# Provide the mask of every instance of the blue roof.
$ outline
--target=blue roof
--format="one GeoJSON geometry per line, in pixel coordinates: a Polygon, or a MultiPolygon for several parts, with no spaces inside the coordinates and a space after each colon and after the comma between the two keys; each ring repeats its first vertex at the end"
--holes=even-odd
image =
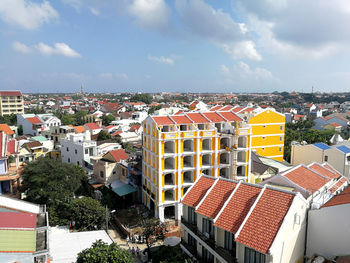
{"type": "Polygon", "coordinates": [[[322,150],[326,150],[332,148],[330,147],[324,143],[314,143],[316,144],[312,144],[322,150]]]}
{"type": "Polygon", "coordinates": [[[348,148],[348,147],[343,145],[343,146],[336,147],[336,148],[346,154],[349,153],[350,153],[350,148],[348,148]]]}

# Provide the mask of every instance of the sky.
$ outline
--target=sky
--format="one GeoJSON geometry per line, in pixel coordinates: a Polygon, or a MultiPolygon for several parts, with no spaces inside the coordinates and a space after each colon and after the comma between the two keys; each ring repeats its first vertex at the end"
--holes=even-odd
{"type": "Polygon", "coordinates": [[[350,92],[350,4],[348,0],[241,0],[231,1],[219,0],[57,0],[53,1],[33,0],[0,0],[0,90],[18,89],[25,93],[76,92],[83,86],[86,92],[228,92],[238,93],[285,91],[311,92],[312,87],[318,92],[350,92]]]}

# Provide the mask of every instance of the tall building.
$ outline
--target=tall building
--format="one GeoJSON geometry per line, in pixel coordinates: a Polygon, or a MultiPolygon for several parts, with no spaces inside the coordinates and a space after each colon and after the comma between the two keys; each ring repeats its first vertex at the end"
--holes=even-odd
{"type": "Polygon", "coordinates": [[[251,136],[251,127],[232,111],[215,111],[213,112],[190,112],[182,115],[162,116],[148,116],[143,123],[143,174],[142,178],[143,188],[143,202],[162,220],[166,218],[173,218],[180,219],[181,215],[180,200],[199,175],[204,174],[214,177],[221,177],[249,182],[254,181],[254,177],[250,176],[251,136]]]}
{"type": "Polygon", "coordinates": [[[1,116],[13,114],[23,114],[24,112],[24,106],[23,97],[21,91],[0,91],[0,114],[1,116]]]}

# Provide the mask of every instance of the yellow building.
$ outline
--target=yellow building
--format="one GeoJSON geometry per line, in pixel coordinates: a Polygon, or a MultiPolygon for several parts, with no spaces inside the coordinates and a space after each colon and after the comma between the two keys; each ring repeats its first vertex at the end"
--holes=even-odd
{"type": "Polygon", "coordinates": [[[0,91],[0,114],[1,116],[13,114],[24,114],[24,105],[22,93],[19,91],[0,91]]]}
{"type": "Polygon", "coordinates": [[[192,112],[181,115],[163,116],[148,116],[143,123],[143,172],[142,176],[143,190],[143,201],[162,221],[166,218],[173,218],[180,219],[181,213],[180,200],[199,175],[204,174],[216,177],[220,176],[228,179],[243,180],[247,182],[254,182],[254,178],[250,176],[251,134],[250,126],[244,123],[243,119],[229,111],[215,111],[213,112],[192,112]]]}

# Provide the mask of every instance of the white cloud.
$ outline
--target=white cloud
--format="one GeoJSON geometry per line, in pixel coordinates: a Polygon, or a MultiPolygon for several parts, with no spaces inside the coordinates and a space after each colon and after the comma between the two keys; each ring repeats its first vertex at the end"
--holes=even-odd
{"type": "Polygon", "coordinates": [[[101,78],[107,80],[114,80],[118,79],[123,80],[128,80],[129,78],[127,74],[125,73],[102,73],[98,76],[101,78]]]}
{"type": "Polygon", "coordinates": [[[15,51],[26,54],[32,53],[33,49],[24,44],[17,41],[16,41],[14,42],[13,42],[12,46],[15,51]]]}
{"type": "Polygon", "coordinates": [[[35,29],[42,25],[58,18],[59,16],[58,12],[51,6],[49,2],[45,1],[41,3],[35,3],[29,0],[0,0],[0,18],[7,23],[17,25],[22,27],[26,29],[35,29]]]}
{"type": "Polygon", "coordinates": [[[100,14],[100,11],[97,9],[93,7],[89,7],[90,12],[94,15],[97,16],[101,15],[100,14]]]}
{"type": "Polygon", "coordinates": [[[39,44],[35,45],[35,47],[41,54],[49,56],[52,55],[62,55],[68,57],[81,57],[81,55],[64,43],[55,43],[54,46],[50,46],[41,42],[39,44]]]}
{"type": "Polygon", "coordinates": [[[174,58],[161,56],[159,57],[148,55],[148,60],[158,63],[162,64],[173,65],[174,63],[174,58]]]}
{"type": "Polygon", "coordinates": [[[229,14],[224,12],[220,9],[216,10],[202,0],[176,0],[175,5],[181,21],[193,35],[207,39],[221,48],[233,58],[236,59],[240,59],[245,58],[253,60],[261,60],[262,58],[256,49],[253,41],[249,34],[248,29],[244,23],[235,22],[229,14]],[[207,23],[203,23],[203,21],[211,21],[207,23]]]}
{"type": "Polygon", "coordinates": [[[273,75],[270,71],[264,68],[259,67],[252,69],[249,65],[245,63],[240,61],[231,68],[229,68],[225,65],[221,65],[220,70],[222,76],[225,84],[229,84],[238,87],[246,89],[247,92],[256,91],[266,91],[267,88],[274,89],[278,85],[280,81],[275,77],[273,75]]]}
{"type": "Polygon", "coordinates": [[[133,0],[131,4],[128,6],[128,10],[129,14],[135,18],[135,22],[141,27],[155,30],[163,32],[169,28],[170,19],[171,13],[170,9],[164,0],[133,0]]]}

